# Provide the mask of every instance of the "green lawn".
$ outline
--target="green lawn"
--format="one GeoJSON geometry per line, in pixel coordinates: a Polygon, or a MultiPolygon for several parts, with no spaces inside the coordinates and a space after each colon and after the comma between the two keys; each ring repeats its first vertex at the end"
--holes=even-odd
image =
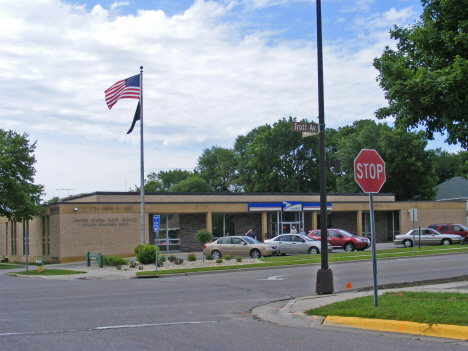
{"type": "MultiPolygon", "coordinates": [[[[259,260],[264,263],[224,266],[207,267],[197,268],[183,268],[171,270],[145,271],[136,273],[137,276],[152,275],[158,275],[206,271],[227,270],[247,268],[284,266],[291,265],[321,263],[321,255],[313,255],[307,254],[305,255],[281,256],[263,257],[259,260]]],[[[468,245],[457,245],[455,246],[431,246],[419,248],[415,248],[415,253],[413,253],[413,248],[396,248],[384,250],[378,250],[376,254],[377,258],[396,257],[405,257],[418,255],[422,255],[446,253],[468,252],[468,245]]],[[[332,253],[328,255],[329,262],[349,261],[366,259],[364,260],[372,259],[372,254],[370,249],[363,251],[356,251],[348,253],[341,250],[332,253]]]]}
{"type": "Polygon", "coordinates": [[[35,276],[46,276],[63,275],[78,274],[85,273],[87,273],[82,271],[78,271],[59,269],[43,269],[43,273],[38,273],[37,269],[33,270],[29,270],[28,272],[25,271],[8,273],[12,276],[22,275],[35,276]]]}
{"type": "Polygon", "coordinates": [[[21,268],[25,266],[20,264],[6,263],[0,263],[0,270],[5,269],[12,269],[21,268]]]}
{"type": "Polygon", "coordinates": [[[378,297],[378,306],[374,307],[373,295],[335,303],[304,312],[308,315],[354,317],[376,319],[382,319],[404,321],[433,324],[446,324],[468,326],[467,312],[468,310],[468,294],[458,293],[436,293],[406,292],[397,291],[393,292],[387,292],[378,297]]]}

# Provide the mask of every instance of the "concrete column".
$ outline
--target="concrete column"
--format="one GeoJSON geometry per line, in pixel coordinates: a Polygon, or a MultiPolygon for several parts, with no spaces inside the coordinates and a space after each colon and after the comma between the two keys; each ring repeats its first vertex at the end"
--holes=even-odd
{"type": "Polygon", "coordinates": [[[207,212],[206,215],[206,230],[209,230],[207,231],[212,232],[212,212],[207,212]]]}
{"type": "Polygon", "coordinates": [[[262,234],[261,238],[257,238],[259,239],[263,242],[266,238],[266,234],[268,230],[267,213],[268,212],[262,212],[261,217],[261,224],[262,228],[261,232],[262,234]]]}
{"type": "Polygon", "coordinates": [[[362,210],[358,210],[357,213],[357,234],[358,236],[362,236],[362,210]]]}
{"type": "Polygon", "coordinates": [[[317,230],[317,211],[312,211],[312,230],[317,230]]]}

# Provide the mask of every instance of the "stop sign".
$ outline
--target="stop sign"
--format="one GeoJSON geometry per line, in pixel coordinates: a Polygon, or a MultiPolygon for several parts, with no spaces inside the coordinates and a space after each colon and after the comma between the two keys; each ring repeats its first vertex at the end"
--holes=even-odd
{"type": "Polygon", "coordinates": [[[362,149],[354,161],[354,166],[355,180],[360,186],[365,193],[378,193],[385,182],[386,178],[385,171],[385,164],[381,157],[375,150],[362,149]]]}

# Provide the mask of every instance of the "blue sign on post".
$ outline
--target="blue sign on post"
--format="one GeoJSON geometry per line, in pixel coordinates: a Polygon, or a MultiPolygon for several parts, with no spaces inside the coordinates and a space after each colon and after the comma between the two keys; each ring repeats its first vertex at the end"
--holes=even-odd
{"type": "Polygon", "coordinates": [[[160,231],[159,230],[160,220],[160,216],[158,215],[153,215],[153,230],[156,232],[160,231]]]}

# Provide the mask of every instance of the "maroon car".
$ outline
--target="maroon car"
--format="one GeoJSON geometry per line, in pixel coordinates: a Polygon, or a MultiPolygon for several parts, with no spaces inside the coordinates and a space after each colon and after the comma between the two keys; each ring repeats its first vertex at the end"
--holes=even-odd
{"type": "Polygon", "coordinates": [[[443,234],[454,234],[459,235],[463,237],[463,242],[466,243],[468,242],[468,228],[460,224],[444,223],[446,224],[433,224],[427,227],[433,229],[443,234]]]}
{"type": "MultiPolygon", "coordinates": [[[[328,229],[328,243],[335,249],[342,249],[347,252],[351,252],[355,250],[365,250],[371,246],[371,242],[369,238],[354,235],[344,230],[340,229],[328,229]]],[[[321,240],[321,230],[314,230],[309,232],[308,236],[315,240],[321,240]]]]}

